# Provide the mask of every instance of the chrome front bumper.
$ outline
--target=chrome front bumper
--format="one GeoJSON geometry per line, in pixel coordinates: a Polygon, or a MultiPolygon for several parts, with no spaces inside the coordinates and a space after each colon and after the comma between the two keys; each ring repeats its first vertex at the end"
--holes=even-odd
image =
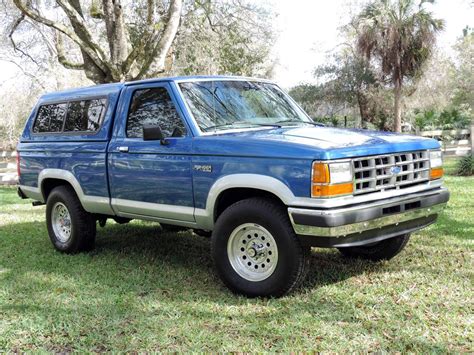
{"type": "Polygon", "coordinates": [[[438,188],[420,193],[401,196],[385,200],[343,208],[331,209],[313,209],[292,207],[288,208],[290,219],[296,234],[301,236],[315,246],[342,246],[348,243],[355,243],[359,245],[374,242],[374,238],[380,240],[399,234],[411,232],[425,227],[435,221],[438,215],[446,205],[450,195],[446,188],[438,188]],[[319,239],[331,239],[324,241],[319,239]]]}

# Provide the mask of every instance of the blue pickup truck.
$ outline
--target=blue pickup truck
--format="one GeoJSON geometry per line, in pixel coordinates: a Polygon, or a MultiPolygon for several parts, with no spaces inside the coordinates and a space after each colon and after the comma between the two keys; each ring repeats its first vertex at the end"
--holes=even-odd
{"type": "Polygon", "coordinates": [[[46,204],[46,220],[49,237],[57,250],[67,253],[86,251],[94,247],[97,224],[104,226],[107,218],[123,224],[135,219],[158,221],[164,229],[183,228],[211,237],[211,253],[218,273],[224,283],[235,292],[251,296],[282,296],[297,287],[305,277],[311,247],[336,247],[344,256],[364,258],[375,261],[392,258],[404,248],[412,232],[432,224],[449,199],[449,192],[442,185],[443,167],[439,143],[435,140],[384,132],[326,127],[313,122],[296,103],[275,84],[261,79],[215,76],[166,78],[102,85],[47,94],[41,97],[32,111],[18,145],[19,197],[32,199],[34,205],[46,204]]]}

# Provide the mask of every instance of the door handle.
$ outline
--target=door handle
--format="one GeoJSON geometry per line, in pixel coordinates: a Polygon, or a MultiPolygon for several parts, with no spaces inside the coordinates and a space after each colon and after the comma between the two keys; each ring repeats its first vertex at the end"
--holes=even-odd
{"type": "Polygon", "coordinates": [[[126,146],[120,146],[116,148],[118,149],[117,150],[120,152],[121,152],[125,153],[129,151],[129,148],[126,146]]]}

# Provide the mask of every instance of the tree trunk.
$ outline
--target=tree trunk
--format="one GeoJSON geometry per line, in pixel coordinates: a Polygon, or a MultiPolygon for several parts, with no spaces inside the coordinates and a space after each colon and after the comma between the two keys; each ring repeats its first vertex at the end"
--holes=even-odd
{"type": "Polygon", "coordinates": [[[370,117],[370,115],[368,105],[368,101],[364,94],[360,92],[357,93],[357,98],[361,120],[361,128],[366,129],[367,129],[367,123],[372,121],[370,117]]]}
{"type": "Polygon", "coordinates": [[[127,40],[128,36],[125,25],[122,7],[120,0],[103,0],[102,3],[106,28],[107,37],[109,46],[110,58],[115,72],[113,76],[116,81],[122,80],[125,73],[121,73],[121,65],[126,60],[129,53],[130,47],[127,40]]]}
{"type": "Polygon", "coordinates": [[[470,143],[471,141],[471,154],[474,158],[474,119],[472,119],[471,122],[470,143]]]}
{"type": "Polygon", "coordinates": [[[357,103],[359,107],[360,118],[361,122],[360,122],[363,129],[367,129],[368,125],[366,124],[370,123],[374,123],[374,113],[369,106],[369,101],[366,96],[362,91],[358,91],[360,92],[357,92],[357,103]]]}
{"type": "Polygon", "coordinates": [[[394,93],[394,132],[401,132],[401,84],[400,80],[396,80],[395,82],[394,93]]]}
{"type": "Polygon", "coordinates": [[[165,62],[178,31],[180,23],[183,4],[183,0],[171,0],[169,6],[167,23],[159,40],[156,45],[151,46],[152,48],[145,49],[151,53],[145,61],[141,69],[138,74],[134,79],[137,80],[142,79],[147,75],[155,76],[164,71],[165,71],[165,62]]]}

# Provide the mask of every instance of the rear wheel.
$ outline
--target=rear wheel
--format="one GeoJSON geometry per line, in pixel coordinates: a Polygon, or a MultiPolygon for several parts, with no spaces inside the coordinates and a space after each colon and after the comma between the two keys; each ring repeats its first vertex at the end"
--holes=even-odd
{"type": "Polygon", "coordinates": [[[47,198],[46,217],[48,233],[54,247],[61,252],[70,253],[76,253],[93,249],[95,243],[96,227],[96,222],[94,217],[84,210],[77,196],[72,188],[68,186],[60,186],[53,189],[47,198]]]}
{"type": "Polygon", "coordinates": [[[401,252],[409,241],[410,234],[405,234],[398,236],[381,241],[369,246],[362,246],[352,247],[338,248],[341,253],[345,256],[353,258],[361,258],[373,261],[389,260],[401,252]]]}
{"type": "Polygon", "coordinates": [[[222,280],[232,291],[252,297],[262,296],[277,297],[284,295],[297,287],[301,283],[305,276],[309,259],[310,248],[302,246],[294,232],[285,209],[270,200],[261,198],[250,198],[236,203],[227,208],[218,218],[212,236],[212,253],[216,268],[222,280]]]}

